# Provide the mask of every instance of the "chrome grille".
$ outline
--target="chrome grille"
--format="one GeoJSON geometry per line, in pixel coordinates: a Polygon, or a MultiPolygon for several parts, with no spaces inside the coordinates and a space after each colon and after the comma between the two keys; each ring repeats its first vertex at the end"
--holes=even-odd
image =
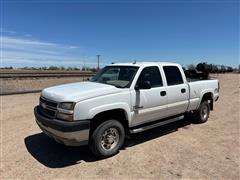
{"type": "Polygon", "coordinates": [[[49,118],[55,118],[56,116],[58,103],[54,101],[46,99],[47,98],[40,97],[40,101],[39,106],[40,104],[40,110],[43,115],[49,118]]]}

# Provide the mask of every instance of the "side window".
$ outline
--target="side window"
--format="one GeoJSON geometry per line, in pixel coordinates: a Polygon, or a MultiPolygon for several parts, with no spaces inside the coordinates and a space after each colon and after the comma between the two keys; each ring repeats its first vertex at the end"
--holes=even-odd
{"type": "Polygon", "coordinates": [[[174,66],[163,66],[163,68],[166,78],[168,86],[174,85],[183,84],[182,74],[181,73],[178,67],[174,66]]]}
{"type": "Polygon", "coordinates": [[[149,81],[151,85],[152,88],[156,87],[160,87],[163,86],[162,81],[162,79],[160,73],[159,68],[155,66],[151,66],[153,67],[147,67],[143,69],[138,79],[137,84],[144,81],[149,81]]]}

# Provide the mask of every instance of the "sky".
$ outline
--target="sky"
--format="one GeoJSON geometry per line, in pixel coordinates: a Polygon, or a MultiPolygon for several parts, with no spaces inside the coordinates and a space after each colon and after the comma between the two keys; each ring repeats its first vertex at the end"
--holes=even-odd
{"type": "Polygon", "coordinates": [[[18,67],[31,66],[63,66],[80,67],[85,66],[96,67],[97,58],[96,55],[100,54],[100,65],[103,66],[113,62],[156,61],[165,61],[174,62],[182,64],[195,64],[199,62],[205,62],[234,66],[238,66],[239,62],[239,9],[240,5],[238,0],[200,0],[196,1],[184,0],[170,0],[148,1],[144,0],[100,1],[93,1],[61,0],[57,1],[51,0],[23,0],[1,0],[1,67],[8,66],[18,67]]]}

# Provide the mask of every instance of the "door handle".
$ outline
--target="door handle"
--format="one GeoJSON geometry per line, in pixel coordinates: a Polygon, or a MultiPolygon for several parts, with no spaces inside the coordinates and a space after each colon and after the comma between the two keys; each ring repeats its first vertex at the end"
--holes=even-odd
{"type": "Polygon", "coordinates": [[[185,93],[186,91],[186,89],[184,87],[182,90],[181,88],[181,93],[185,93]]]}
{"type": "Polygon", "coordinates": [[[143,109],[143,106],[133,106],[133,110],[135,111],[139,109],[143,109]]]}
{"type": "Polygon", "coordinates": [[[161,96],[165,96],[166,95],[166,91],[161,91],[160,94],[161,96]]]}

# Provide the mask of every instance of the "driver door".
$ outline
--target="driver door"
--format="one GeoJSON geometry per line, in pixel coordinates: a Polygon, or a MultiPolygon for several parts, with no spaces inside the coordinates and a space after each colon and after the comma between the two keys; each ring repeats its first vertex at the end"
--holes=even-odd
{"type": "Polygon", "coordinates": [[[141,124],[152,121],[157,120],[158,120],[167,116],[167,99],[166,88],[167,87],[163,86],[162,77],[158,66],[153,66],[149,67],[145,67],[142,71],[137,81],[136,85],[137,85],[145,81],[146,82],[150,83],[151,87],[150,89],[146,89],[132,90],[131,93],[131,99],[133,107],[133,111],[132,126],[140,125],[141,124]]]}

